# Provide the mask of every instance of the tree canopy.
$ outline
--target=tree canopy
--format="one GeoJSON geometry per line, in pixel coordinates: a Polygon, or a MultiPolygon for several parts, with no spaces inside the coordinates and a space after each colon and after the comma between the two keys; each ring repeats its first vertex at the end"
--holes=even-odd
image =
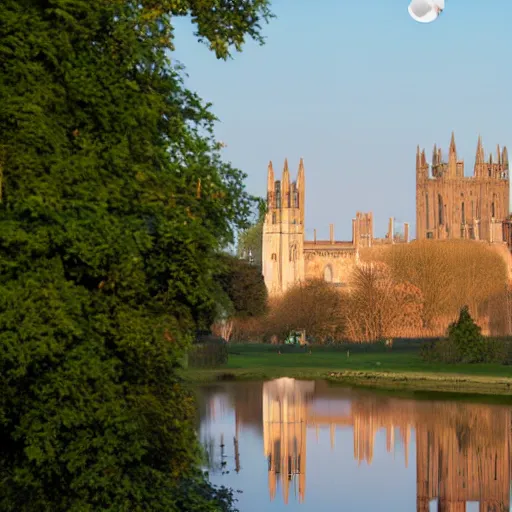
{"type": "Polygon", "coordinates": [[[222,256],[222,266],[218,278],[220,286],[229,299],[232,315],[238,318],[257,317],[263,315],[266,311],[268,294],[261,270],[257,265],[253,265],[246,261],[230,255],[226,254],[222,256]]]}
{"type": "Polygon", "coordinates": [[[174,49],[173,18],[190,15],[199,40],[205,42],[219,58],[228,58],[233,48],[240,51],[247,37],[262,42],[261,25],[270,19],[268,0],[227,0],[220,9],[216,1],[42,0],[3,0],[0,4],[0,436],[0,509],[10,511],[228,510],[232,503],[228,492],[212,490],[198,470],[198,452],[194,428],[194,401],[176,371],[201,311],[215,302],[214,276],[218,268],[218,249],[232,240],[234,231],[245,227],[254,200],[244,189],[245,174],[222,161],[213,131],[215,118],[199,97],[184,87],[181,69],[171,65],[168,51],[174,49]]]}

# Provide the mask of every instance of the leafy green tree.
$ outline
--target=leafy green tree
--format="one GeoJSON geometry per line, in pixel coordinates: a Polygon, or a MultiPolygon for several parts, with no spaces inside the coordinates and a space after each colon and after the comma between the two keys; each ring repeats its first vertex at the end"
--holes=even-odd
{"type": "Polygon", "coordinates": [[[231,47],[240,50],[248,36],[262,43],[261,24],[269,19],[268,0],[228,0],[219,8],[217,1],[167,0],[1,0],[0,5],[0,437],[0,509],[7,511],[73,511],[230,510],[233,498],[228,491],[212,489],[198,468],[199,452],[194,429],[194,401],[177,372],[201,313],[214,303],[219,248],[233,241],[233,231],[244,227],[254,200],[244,191],[244,173],[222,162],[213,132],[215,118],[198,97],[183,87],[182,70],[171,66],[168,52],[174,48],[172,19],[190,15],[199,36],[220,58],[229,58],[231,47]]]}
{"type": "Polygon", "coordinates": [[[226,254],[222,256],[222,266],[218,278],[218,282],[224,293],[230,300],[231,312],[232,316],[239,318],[255,317],[263,315],[266,311],[267,303],[267,291],[261,271],[257,266],[253,265],[246,261],[231,255],[226,254]]]}
{"type": "Polygon", "coordinates": [[[481,333],[481,328],[475,323],[470,314],[467,305],[461,308],[458,320],[450,325],[448,329],[448,342],[453,344],[458,358],[464,362],[473,363],[482,362],[485,360],[486,352],[485,340],[481,333]]]}

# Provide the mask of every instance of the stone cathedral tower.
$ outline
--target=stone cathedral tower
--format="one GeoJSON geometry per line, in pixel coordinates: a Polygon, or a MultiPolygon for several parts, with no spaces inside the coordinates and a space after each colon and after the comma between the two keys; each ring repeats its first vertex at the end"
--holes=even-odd
{"type": "Polygon", "coordinates": [[[305,271],[304,260],[304,230],[305,208],[305,175],[303,162],[301,158],[299,165],[298,173],[296,181],[290,182],[290,176],[287,159],[285,161],[281,180],[275,180],[272,162],[269,162],[267,180],[267,211],[263,228],[262,255],[263,276],[268,290],[272,296],[284,292],[296,283],[304,280],[305,271]]]}
{"type": "Polygon", "coordinates": [[[506,146],[502,151],[498,145],[495,158],[491,153],[486,162],[481,138],[478,139],[473,176],[464,176],[464,162],[458,159],[454,134],[452,134],[448,155],[448,161],[444,161],[441,150],[434,145],[431,165],[428,165],[424,149],[421,153],[418,145],[416,155],[416,236],[417,240],[428,239],[461,239],[484,240],[490,242],[504,242],[503,221],[509,217],[509,161],[506,146]]]}

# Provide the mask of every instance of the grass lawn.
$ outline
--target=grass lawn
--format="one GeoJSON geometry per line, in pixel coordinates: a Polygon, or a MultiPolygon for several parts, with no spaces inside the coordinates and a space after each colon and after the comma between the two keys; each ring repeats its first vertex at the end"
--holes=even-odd
{"type": "Polygon", "coordinates": [[[311,352],[287,347],[278,352],[279,348],[271,345],[231,345],[228,363],[221,368],[213,370],[191,369],[186,371],[187,377],[194,381],[210,381],[219,379],[248,380],[260,380],[281,377],[288,377],[310,379],[325,379],[346,384],[393,389],[410,389],[472,393],[512,395],[512,367],[498,364],[480,364],[434,365],[422,361],[417,350],[385,351],[364,352],[355,348],[347,358],[347,351],[324,347],[313,347],[311,352]]]}

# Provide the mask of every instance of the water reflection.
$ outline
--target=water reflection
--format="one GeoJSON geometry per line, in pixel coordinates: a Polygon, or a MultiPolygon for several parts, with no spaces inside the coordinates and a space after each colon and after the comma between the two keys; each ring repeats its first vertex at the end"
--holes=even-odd
{"type": "MultiPolygon", "coordinates": [[[[331,451],[335,450],[336,431],[351,430],[353,459],[358,464],[349,478],[354,482],[359,478],[357,466],[372,466],[378,432],[385,432],[385,452],[394,456],[398,447],[403,456],[402,464],[409,474],[415,467],[409,467],[410,454],[415,451],[416,511],[423,512],[431,510],[459,512],[469,510],[468,502],[474,502],[472,510],[483,512],[501,512],[510,509],[510,443],[511,411],[509,407],[467,403],[406,400],[330,387],[324,383],[280,379],[263,383],[235,383],[203,390],[201,404],[201,436],[209,454],[210,472],[223,477],[214,483],[236,487],[238,482],[231,475],[246,471],[252,476],[242,485],[242,490],[256,497],[264,489],[257,489],[257,470],[264,462],[268,480],[268,496],[273,504],[280,488],[281,506],[306,503],[320,511],[324,505],[337,506],[334,488],[331,504],[328,497],[315,495],[309,503],[306,496],[306,472],[311,475],[324,470],[317,461],[308,467],[308,458],[317,448],[308,433],[312,433],[318,438],[320,430],[329,429],[331,451]],[[244,459],[240,452],[253,453],[253,446],[262,440],[264,458],[251,455],[244,459]],[[244,428],[253,434],[243,436],[244,428]]],[[[400,509],[397,496],[382,496],[379,508],[385,510],[413,510],[414,506],[400,509]]],[[[239,504],[241,511],[258,509],[247,501],[239,504]]],[[[347,458],[347,445],[341,447],[341,457],[347,458]]],[[[342,510],[364,510],[354,505],[342,510]]],[[[337,480],[336,469],[330,477],[337,480]]],[[[369,483],[367,491],[372,492],[369,483]]]]}

